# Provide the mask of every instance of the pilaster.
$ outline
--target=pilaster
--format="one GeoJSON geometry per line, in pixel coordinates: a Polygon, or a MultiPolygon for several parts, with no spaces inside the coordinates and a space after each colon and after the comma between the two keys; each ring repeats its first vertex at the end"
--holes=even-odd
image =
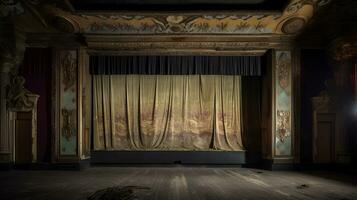
{"type": "Polygon", "coordinates": [[[295,96],[300,94],[296,93],[297,89],[294,84],[294,82],[298,83],[299,79],[299,68],[297,68],[299,64],[297,51],[291,48],[292,49],[274,49],[269,52],[268,57],[268,71],[264,80],[264,84],[268,84],[264,89],[266,93],[264,101],[268,101],[270,104],[262,102],[264,107],[263,115],[267,115],[264,121],[266,131],[263,131],[263,147],[264,157],[267,162],[267,168],[275,169],[276,168],[291,168],[295,162],[298,162],[299,153],[296,147],[296,137],[295,133],[298,133],[298,129],[295,125],[296,119],[296,115],[295,108],[298,104],[297,99],[295,96]]]}
{"type": "Polygon", "coordinates": [[[86,62],[84,49],[77,47],[71,48],[58,48],[54,49],[53,54],[54,61],[53,66],[53,93],[52,95],[53,109],[52,125],[55,136],[53,142],[53,162],[60,164],[78,164],[82,157],[83,153],[83,88],[82,84],[83,80],[83,75],[81,72],[85,66],[86,62]]]}

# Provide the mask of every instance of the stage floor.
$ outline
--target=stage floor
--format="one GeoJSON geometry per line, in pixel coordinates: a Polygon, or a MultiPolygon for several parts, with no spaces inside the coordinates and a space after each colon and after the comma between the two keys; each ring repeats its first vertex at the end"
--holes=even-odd
{"type": "Polygon", "coordinates": [[[151,200],[227,200],[250,199],[304,199],[357,199],[357,179],[356,174],[338,173],[324,171],[302,172],[269,171],[240,168],[174,167],[133,167],[129,168],[119,167],[95,167],[80,171],[22,171],[18,170],[6,171],[0,171],[0,196],[2,200],[15,199],[60,200],[84,200],[95,191],[114,186],[140,186],[148,189],[134,192],[140,199],[151,200]]]}
{"type": "Polygon", "coordinates": [[[91,151],[91,157],[90,162],[93,164],[204,164],[227,165],[240,165],[246,163],[246,151],[217,151],[211,150],[213,151],[91,151]]]}

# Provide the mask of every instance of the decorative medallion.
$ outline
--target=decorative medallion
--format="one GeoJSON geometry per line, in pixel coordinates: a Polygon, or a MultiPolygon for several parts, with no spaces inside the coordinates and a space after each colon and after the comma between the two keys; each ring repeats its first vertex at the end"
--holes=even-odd
{"type": "Polygon", "coordinates": [[[296,17],[289,19],[285,22],[284,23],[282,27],[282,32],[288,34],[293,34],[299,32],[304,27],[305,23],[306,23],[304,19],[299,17],[296,17]]]}

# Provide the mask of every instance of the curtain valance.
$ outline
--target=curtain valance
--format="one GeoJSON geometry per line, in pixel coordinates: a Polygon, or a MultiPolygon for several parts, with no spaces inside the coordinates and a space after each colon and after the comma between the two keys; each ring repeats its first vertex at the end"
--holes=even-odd
{"type": "Polygon", "coordinates": [[[98,75],[131,74],[160,75],[232,75],[255,76],[261,76],[261,57],[257,56],[107,56],[99,55],[97,56],[90,56],[90,70],[91,74],[98,75]]]}

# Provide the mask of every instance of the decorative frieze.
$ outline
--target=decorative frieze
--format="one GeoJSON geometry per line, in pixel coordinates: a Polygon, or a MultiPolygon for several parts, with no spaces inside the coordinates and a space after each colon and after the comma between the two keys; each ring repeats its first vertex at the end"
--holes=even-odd
{"type": "Polygon", "coordinates": [[[277,137],[279,141],[279,142],[284,143],[287,138],[290,137],[290,115],[291,115],[289,111],[286,111],[278,110],[277,113],[276,126],[277,124],[276,132],[277,130],[277,137]]]}
{"type": "Polygon", "coordinates": [[[118,15],[88,15],[72,16],[78,20],[88,23],[81,23],[81,31],[84,33],[102,33],[106,34],[110,33],[135,34],[167,34],[171,33],[202,34],[231,34],[235,33],[246,34],[251,34],[274,33],[274,27],[269,24],[270,21],[278,18],[280,16],[262,15],[222,15],[174,15],[154,16],[118,15]]]}
{"type": "Polygon", "coordinates": [[[106,12],[87,12],[75,13],[63,10],[53,5],[49,5],[43,6],[44,12],[55,19],[53,25],[60,30],[67,32],[89,34],[114,34],[138,34],[142,35],[159,34],[188,34],[192,35],[221,34],[246,34],[251,35],[274,34],[294,34],[301,30],[306,23],[313,15],[317,8],[328,3],[328,0],[291,0],[283,12],[250,12],[251,14],[242,11],[232,12],[209,12],[205,13],[199,12],[194,12],[178,13],[174,12],[148,13],[139,15],[133,12],[118,12],[114,13],[106,12]]]}

